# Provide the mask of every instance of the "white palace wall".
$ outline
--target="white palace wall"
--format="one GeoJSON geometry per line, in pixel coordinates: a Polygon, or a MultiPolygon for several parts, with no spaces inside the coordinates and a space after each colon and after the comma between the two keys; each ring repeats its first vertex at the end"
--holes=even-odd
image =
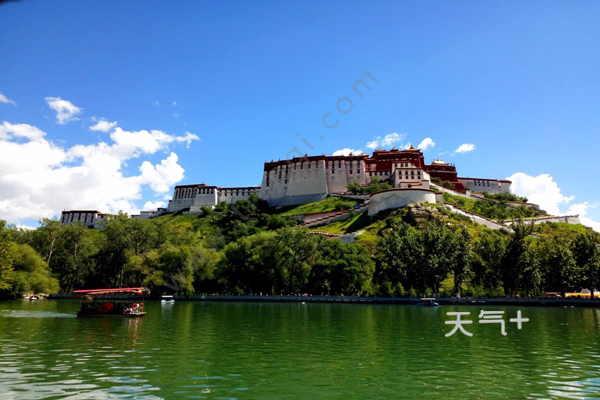
{"type": "Polygon", "coordinates": [[[436,203],[436,193],[431,190],[425,189],[391,189],[376,193],[370,196],[370,201],[368,213],[368,216],[373,216],[384,210],[405,207],[412,203],[421,203],[425,202],[432,203],[436,203]]]}
{"type": "Polygon", "coordinates": [[[212,186],[200,186],[196,187],[176,187],[173,200],[169,201],[168,212],[175,212],[189,207],[191,213],[200,212],[202,207],[213,207],[222,202],[229,204],[233,204],[238,200],[248,200],[251,193],[258,193],[261,187],[244,187],[224,188],[212,186]]]}
{"type": "Polygon", "coordinates": [[[258,194],[260,191],[260,187],[256,186],[257,187],[250,187],[228,188],[219,188],[218,194],[217,203],[223,202],[227,204],[232,204],[239,200],[249,200],[249,196],[253,193],[258,194]]]}
{"type": "Polygon", "coordinates": [[[328,192],[331,193],[340,193],[348,191],[347,186],[355,181],[362,185],[370,183],[370,178],[365,172],[365,164],[363,160],[358,159],[354,160],[328,160],[326,164],[326,177],[328,192]]]}
{"type": "Polygon", "coordinates": [[[504,180],[487,179],[469,178],[463,178],[459,177],[458,180],[464,187],[477,192],[481,192],[485,191],[491,194],[495,194],[502,193],[507,194],[511,192],[511,182],[504,180]]]}
{"type": "Polygon", "coordinates": [[[339,193],[347,191],[347,185],[356,181],[362,185],[370,183],[370,178],[365,172],[365,161],[359,158],[348,160],[341,158],[325,159],[297,158],[284,162],[264,171],[260,193],[260,197],[269,202],[270,206],[277,206],[301,204],[317,201],[324,198],[330,193],[339,193]]]}
{"type": "Polygon", "coordinates": [[[263,180],[260,192],[260,197],[267,201],[271,206],[279,206],[301,204],[318,201],[326,197],[328,192],[325,174],[325,165],[324,160],[316,160],[294,159],[286,163],[279,164],[274,168],[263,173],[263,180]]]}
{"type": "MultiPolygon", "coordinates": [[[[374,152],[373,159],[366,155],[332,156],[313,156],[297,157],[289,160],[265,162],[261,187],[224,188],[202,184],[176,186],[173,198],[169,203],[168,212],[175,212],[188,207],[191,212],[199,212],[201,207],[213,207],[222,202],[231,204],[238,200],[248,200],[250,193],[256,193],[271,206],[280,206],[304,204],[321,200],[331,194],[348,192],[347,186],[355,182],[361,185],[368,185],[374,175],[390,183],[395,189],[429,189],[430,175],[425,168],[414,166],[423,164],[421,152],[413,154],[416,150],[406,150],[413,160],[408,162],[399,150],[393,149],[388,152],[382,150],[374,152]]],[[[459,178],[455,183],[461,182],[464,187],[479,191],[485,190],[491,193],[510,193],[510,182],[506,180],[459,178]]],[[[455,172],[454,167],[444,164],[448,168],[455,172]]],[[[436,202],[432,198],[427,201],[436,202]]],[[[395,193],[393,197],[401,196],[395,193]]],[[[427,197],[431,195],[421,195],[427,197]]]]}

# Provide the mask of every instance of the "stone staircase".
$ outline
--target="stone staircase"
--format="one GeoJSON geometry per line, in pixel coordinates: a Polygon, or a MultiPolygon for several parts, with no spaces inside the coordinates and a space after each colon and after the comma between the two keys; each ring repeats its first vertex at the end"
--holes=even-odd
{"type": "Polygon", "coordinates": [[[491,229],[496,230],[503,229],[511,231],[512,229],[508,227],[493,220],[488,219],[477,214],[472,213],[461,208],[457,206],[447,203],[443,206],[449,209],[453,212],[459,214],[469,217],[472,221],[485,226],[491,229]]]}
{"type": "MultiPolygon", "coordinates": [[[[334,210],[336,211],[331,211],[319,213],[305,214],[303,217],[303,226],[308,227],[313,227],[325,225],[334,222],[345,220],[350,218],[350,210],[334,210]]],[[[365,201],[361,205],[352,209],[357,214],[361,214],[368,211],[370,202],[369,198],[362,198],[363,195],[357,195],[335,194],[339,197],[348,198],[354,200],[360,200],[365,201]],[[361,198],[354,197],[356,196],[361,196],[361,198]]]]}
{"type": "Polygon", "coordinates": [[[307,228],[325,225],[330,223],[345,220],[350,218],[350,210],[335,210],[335,211],[307,214],[304,215],[304,221],[302,225],[307,228]]]}

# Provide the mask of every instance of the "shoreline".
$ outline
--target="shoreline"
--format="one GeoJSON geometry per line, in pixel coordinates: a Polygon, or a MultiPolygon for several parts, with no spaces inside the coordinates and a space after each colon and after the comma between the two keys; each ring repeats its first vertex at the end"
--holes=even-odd
{"type": "MultiPolygon", "coordinates": [[[[179,296],[174,296],[176,301],[233,302],[258,302],[275,303],[279,302],[296,303],[322,303],[345,304],[382,304],[415,305],[421,301],[421,297],[415,298],[364,297],[344,296],[267,296],[253,295],[237,296],[215,295],[196,295],[191,297],[179,296]]],[[[434,298],[440,306],[457,305],[486,305],[509,306],[542,307],[583,307],[600,308],[600,297],[593,300],[579,299],[526,299],[504,298],[434,298]]],[[[67,294],[51,295],[47,298],[53,300],[68,299],[79,299],[75,296],[67,294]]],[[[146,298],[146,301],[157,301],[161,298],[146,298]]]]}

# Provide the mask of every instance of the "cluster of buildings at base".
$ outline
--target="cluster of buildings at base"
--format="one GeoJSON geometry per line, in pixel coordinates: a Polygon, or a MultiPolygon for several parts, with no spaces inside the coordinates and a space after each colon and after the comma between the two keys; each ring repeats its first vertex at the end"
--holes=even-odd
{"type": "MultiPolygon", "coordinates": [[[[347,192],[347,185],[357,182],[362,185],[369,185],[374,177],[378,177],[381,181],[388,183],[401,194],[418,200],[418,196],[412,195],[431,191],[430,186],[431,180],[437,178],[452,184],[455,192],[466,193],[471,190],[479,192],[486,191],[490,193],[510,193],[511,181],[505,180],[458,177],[455,166],[436,159],[430,164],[426,164],[421,150],[412,147],[408,149],[375,150],[372,155],[308,156],[298,157],[288,160],[265,162],[261,186],[239,187],[222,187],[203,184],[179,185],[175,187],[173,197],[167,208],[154,211],[143,211],[133,217],[145,219],[165,213],[186,210],[190,213],[201,213],[201,207],[213,207],[222,202],[232,204],[239,200],[247,200],[252,193],[267,201],[270,206],[282,206],[304,204],[319,201],[331,194],[347,192]]],[[[80,210],[62,212],[62,223],[66,224],[80,220],[85,226],[98,227],[106,215],[97,211],[80,210]]]]}
{"type": "MultiPolygon", "coordinates": [[[[64,210],[61,215],[61,225],[67,225],[77,221],[90,228],[101,229],[105,221],[114,214],[103,213],[97,210],[64,210]]],[[[147,219],[150,218],[167,213],[167,209],[163,208],[158,208],[157,210],[147,211],[141,211],[140,214],[130,215],[131,218],[147,219]]]]}

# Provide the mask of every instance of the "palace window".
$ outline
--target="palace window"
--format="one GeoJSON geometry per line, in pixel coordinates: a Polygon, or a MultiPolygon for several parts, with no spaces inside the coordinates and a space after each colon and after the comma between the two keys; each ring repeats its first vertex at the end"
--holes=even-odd
{"type": "Polygon", "coordinates": [[[349,170],[351,171],[348,173],[352,174],[353,172],[353,170],[349,170]]]}

